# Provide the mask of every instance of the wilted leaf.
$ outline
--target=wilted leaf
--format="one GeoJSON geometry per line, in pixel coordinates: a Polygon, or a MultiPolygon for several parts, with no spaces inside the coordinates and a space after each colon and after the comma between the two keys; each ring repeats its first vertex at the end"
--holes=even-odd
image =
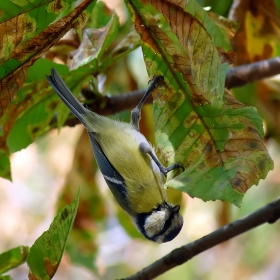
{"type": "Polygon", "coordinates": [[[169,1],[152,1],[153,5],[162,12],[178,40],[166,35],[158,26],[157,22],[138,0],[127,1],[134,20],[136,30],[141,37],[143,53],[149,76],[161,75],[165,78],[154,94],[155,98],[154,109],[156,150],[165,165],[169,165],[175,162],[182,162],[186,169],[183,173],[171,180],[174,174],[169,174],[166,186],[179,189],[204,200],[226,200],[239,206],[246,190],[264,178],[273,165],[265,147],[261,140],[263,136],[262,120],[254,108],[245,106],[224,91],[224,82],[226,70],[226,65],[222,63],[217,48],[229,46],[220,37],[220,31],[209,18],[203,9],[199,7],[196,1],[172,1],[178,4],[173,4],[169,1]]]}
{"type": "MultiPolygon", "coordinates": [[[[95,0],[85,0],[69,14],[58,21],[52,24],[47,27],[49,21],[53,21],[55,15],[47,16],[48,13],[59,12],[62,7],[56,2],[49,3],[40,8],[37,3],[29,13],[21,14],[16,17],[5,21],[0,24],[0,49],[2,49],[0,56],[1,61],[0,76],[0,118],[4,111],[10,103],[16,93],[22,86],[26,78],[27,69],[39,58],[54,44],[72,28],[78,28],[84,24],[93,8],[95,3],[95,0]],[[41,20],[42,17],[46,17],[47,22],[41,20]],[[39,27],[37,31],[35,29],[39,27]]],[[[23,5],[28,3],[24,0],[23,5]]]]}
{"type": "Polygon", "coordinates": [[[260,1],[249,0],[247,1],[235,0],[230,11],[230,18],[239,22],[240,23],[240,27],[232,41],[233,48],[238,55],[237,55],[236,65],[244,64],[270,58],[279,55],[279,42],[280,44],[279,36],[280,26],[279,15],[274,0],[260,1]]]}
{"type": "Polygon", "coordinates": [[[7,271],[20,265],[25,262],[27,255],[29,251],[29,247],[23,246],[18,246],[20,247],[13,248],[8,251],[4,252],[5,253],[0,254],[0,274],[2,274],[7,271]]]}
{"type": "Polygon", "coordinates": [[[27,263],[30,269],[29,275],[29,279],[35,280],[36,279],[51,279],[54,275],[60,263],[65,246],[67,238],[71,229],[76,215],[79,202],[79,190],[74,200],[71,204],[64,207],[58,214],[54,219],[49,229],[42,234],[35,242],[30,249],[27,259],[27,263]]]}
{"type": "Polygon", "coordinates": [[[107,25],[98,29],[94,29],[92,28],[84,30],[83,35],[83,39],[78,49],[72,52],[74,54],[70,68],[72,70],[89,63],[93,65],[98,65],[101,57],[113,40],[117,34],[119,27],[119,23],[118,16],[112,12],[111,18],[107,25]]]}
{"type": "MultiPolygon", "coordinates": [[[[241,1],[237,0],[232,6],[230,12],[230,17],[240,23],[240,27],[232,41],[233,48],[237,54],[237,58],[236,63],[237,65],[250,63],[279,56],[280,52],[279,46],[280,44],[279,35],[280,31],[279,10],[276,5],[277,2],[273,0],[263,1],[241,1]]],[[[247,84],[240,88],[233,88],[232,91],[238,98],[247,104],[256,106],[261,114],[266,123],[267,131],[267,137],[271,136],[280,142],[280,113],[279,108],[280,104],[279,97],[279,77],[275,76],[267,79],[260,80],[252,84],[247,84]]]]}

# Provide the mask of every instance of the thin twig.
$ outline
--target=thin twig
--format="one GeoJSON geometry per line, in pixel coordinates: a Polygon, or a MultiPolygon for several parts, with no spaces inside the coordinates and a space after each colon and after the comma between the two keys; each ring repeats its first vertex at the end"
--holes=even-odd
{"type": "Polygon", "coordinates": [[[144,280],[153,279],[158,276],[171,269],[186,262],[196,255],[225,241],[240,234],[248,231],[258,226],[267,222],[272,224],[280,218],[280,197],[277,200],[273,201],[262,208],[250,214],[227,225],[222,227],[215,231],[193,242],[174,250],[162,258],[158,260],[142,270],[131,276],[126,278],[128,280],[144,280]]]}

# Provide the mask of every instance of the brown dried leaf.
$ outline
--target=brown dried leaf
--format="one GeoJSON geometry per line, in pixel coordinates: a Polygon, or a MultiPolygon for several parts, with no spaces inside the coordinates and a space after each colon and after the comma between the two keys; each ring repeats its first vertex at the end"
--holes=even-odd
{"type": "Polygon", "coordinates": [[[235,0],[232,6],[229,17],[239,23],[240,27],[232,41],[233,48],[237,54],[236,64],[239,65],[270,58],[276,55],[278,46],[280,42],[279,36],[280,34],[280,24],[276,6],[274,0],[261,1],[247,0],[249,1],[235,0]]]}
{"type": "MultiPolygon", "coordinates": [[[[236,65],[246,64],[279,56],[280,34],[280,27],[279,14],[274,0],[262,1],[255,1],[251,0],[245,1],[235,0],[230,12],[230,17],[240,23],[240,27],[232,41],[232,45],[237,54],[236,65]]],[[[278,78],[276,77],[257,81],[252,85],[246,85],[239,89],[233,89],[233,92],[249,104],[257,106],[267,124],[267,135],[274,138],[280,142],[280,132],[279,95],[278,78]]]]}

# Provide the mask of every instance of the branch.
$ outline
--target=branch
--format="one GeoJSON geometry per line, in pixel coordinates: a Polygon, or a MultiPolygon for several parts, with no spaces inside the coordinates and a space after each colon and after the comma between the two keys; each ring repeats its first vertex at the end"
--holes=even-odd
{"type": "MultiPolygon", "coordinates": [[[[103,115],[111,115],[125,110],[132,109],[139,103],[143,96],[146,90],[137,90],[128,93],[109,97],[110,96],[104,96],[104,98],[97,100],[95,100],[87,106],[88,109],[98,114],[103,115]]],[[[74,126],[77,124],[81,124],[79,120],[73,116],[73,118],[67,120],[64,124],[64,126],[74,126]]],[[[94,93],[87,89],[82,89],[82,94],[85,96],[94,96],[94,93]]],[[[153,102],[151,94],[144,103],[149,104],[153,102]]],[[[51,120],[50,125],[56,125],[57,121],[56,116],[51,120]]]]}
{"type": "MultiPolygon", "coordinates": [[[[132,109],[137,106],[140,101],[145,93],[147,91],[145,90],[137,90],[127,93],[123,94],[109,97],[110,96],[105,96],[101,101],[103,106],[99,106],[101,105],[97,103],[90,104],[89,109],[102,115],[108,115],[123,111],[123,110],[132,109]]],[[[150,94],[148,98],[145,103],[146,104],[150,104],[153,100],[151,95],[150,94]]],[[[82,95],[89,94],[84,91],[83,89],[82,91],[82,95]]],[[[91,97],[92,95],[94,93],[91,93],[91,97]]]]}
{"type": "Polygon", "coordinates": [[[261,61],[245,65],[238,66],[228,70],[226,77],[225,85],[229,89],[233,87],[237,87],[240,86],[275,75],[280,73],[280,57],[270,59],[261,61]]]}
{"type": "Polygon", "coordinates": [[[145,280],[152,279],[175,267],[184,263],[200,253],[221,243],[229,239],[267,222],[272,224],[280,218],[280,197],[277,200],[273,201],[262,208],[242,218],[222,227],[215,231],[193,242],[174,250],[167,255],[153,263],[147,267],[133,275],[124,279],[131,280],[145,280]]]}
{"type": "MultiPolygon", "coordinates": [[[[246,65],[238,66],[228,70],[226,78],[225,85],[228,89],[239,86],[259,80],[280,73],[280,56],[272,59],[262,61],[246,65]]],[[[87,107],[91,110],[101,115],[108,115],[117,113],[125,110],[134,108],[140,101],[144,94],[146,90],[137,90],[124,94],[110,97],[106,95],[103,99],[95,100],[87,107]]],[[[72,126],[81,123],[75,118],[65,121],[65,125],[72,126]]],[[[87,89],[82,89],[82,94],[86,97],[95,96],[95,93],[87,89]]],[[[144,104],[152,103],[152,97],[150,96],[144,104]]],[[[52,125],[56,124],[56,119],[54,118],[51,122],[52,125]]]]}

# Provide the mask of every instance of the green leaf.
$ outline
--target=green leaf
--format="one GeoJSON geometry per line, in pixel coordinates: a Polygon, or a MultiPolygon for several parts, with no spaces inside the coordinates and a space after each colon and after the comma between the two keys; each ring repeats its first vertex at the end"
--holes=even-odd
{"type": "MultiPolygon", "coordinates": [[[[58,15],[71,4],[75,2],[75,0],[69,0],[61,1],[59,5],[55,5],[55,0],[51,1],[47,0],[44,1],[40,0],[35,0],[31,2],[26,0],[22,0],[16,1],[9,0],[1,3],[1,11],[0,24],[6,21],[19,16],[22,15],[28,16],[35,19],[38,23],[39,29],[42,24],[48,24],[55,20],[58,15]],[[43,22],[41,19],[42,14],[45,16],[43,22]]],[[[40,30],[34,30],[34,32],[40,32],[40,30]]]]}
{"type": "Polygon", "coordinates": [[[0,177],[7,179],[11,181],[11,174],[10,163],[9,154],[6,152],[2,150],[0,150],[0,177]]]}
{"type": "Polygon", "coordinates": [[[111,19],[113,14],[115,14],[112,10],[108,8],[104,2],[100,1],[98,1],[95,6],[88,23],[87,26],[98,29],[107,25],[111,19]]]}
{"type": "Polygon", "coordinates": [[[62,209],[54,219],[49,229],[42,234],[35,242],[30,249],[27,259],[27,263],[30,269],[29,278],[34,279],[40,279],[44,280],[51,279],[54,275],[60,263],[65,246],[67,238],[71,229],[77,212],[79,200],[79,190],[73,202],[62,209]]]}
{"type": "Polygon", "coordinates": [[[0,274],[2,274],[7,271],[20,265],[25,262],[27,256],[29,251],[29,247],[23,246],[18,246],[20,247],[13,248],[1,254],[0,255],[0,274]]]}
{"type": "Polygon", "coordinates": [[[191,15],[201,24],[201,29],[203,29],[210,35],[209,37],[213,40],[213,44],[222,48],[226,51],[230,50],[232,48],[231,47],[230,43],[225,35],[226,34],[223,29],[222,29],[212,21],[205,10],[194,0],[190,0],[184,7],[184,3],[180,3],[178,6],[191,15]]]}
{"type": "Polygon", "coordinates": [[[176,5],[166,1],[144,1],[151,2],[162,13],[176,37],[167,35],[159,26],[154,18],[138,0],[127,0],[128,7],[132,15],[136,30],[141,37],[144,57],[149,77],[160,75],[164,77],[164,81],[160,83],[154,94],[154,110],[156,151],[162,161],[166,165],[170,165],[176,162],[182,162],[186,170],[174,179],[175,172],[169,172],[165,186],[175,188],[206,201],[219,199],[240,206],[244,193],[254,184],[258,184],[259,180],[265,178],[269,170],[273,169],[273,163],[261,139],[263,135],[262,120],[254,107],[247,107],[235,99],[224,90],[226,64],[222,64],[217,47],[213,42],[226,47],[222,40],[214,40],[214,36],[221,34],[219,28],[214,28],[212,23],[203,10],[195,1],[181,2],[176,5]]]}

